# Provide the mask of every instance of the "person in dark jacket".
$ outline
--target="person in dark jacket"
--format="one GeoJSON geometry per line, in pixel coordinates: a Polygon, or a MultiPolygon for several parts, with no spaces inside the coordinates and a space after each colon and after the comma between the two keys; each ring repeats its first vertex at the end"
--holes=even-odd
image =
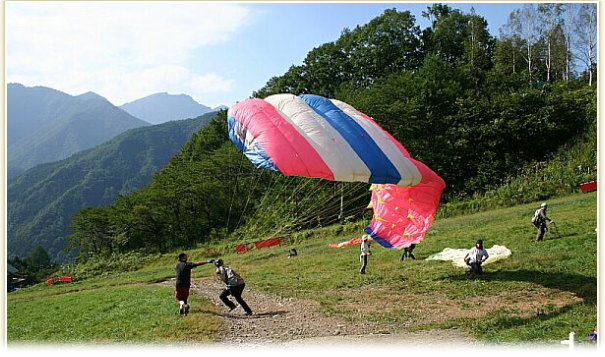
{"type": "Polygon", "coordinates": [[[188,257],[186,253],[180,253],[178,256],[178,260],[175,266],[176,277],[175,288],[175,295],[176,299],[179,304],[179,313],[184,315],[188,314],[190,307],[188,303],[189,292],[191,283],[191,269],[195,268],[195,267],[215,262],[212,260],[195,262],[187,262],[188,257]]]}
{"type": "Polygon", "coordinates": [[[412,244],[409,246],[404,248],[403,251],[400,261],[402,261],[409,257],[409,258],[414,260],[416,259],[413,253],[414,248],[415,250],[416,244],[412,244]]]}
{"type": "Polygon", "coordinates": [[[245,287],[245,283],[242,277],[230,267],[225,266],[222,259],[218,259],[214,261],[216,268],[216,275],[219,280],[226,284],[226,290],[225,288],[219,297],[224,304],[229,308],[229,311],[233,311],[237,306],[227,297],[231,294],[242,307],[248,316],[252,315],[252,310],[242,298],[242,294],[245,287]]]}

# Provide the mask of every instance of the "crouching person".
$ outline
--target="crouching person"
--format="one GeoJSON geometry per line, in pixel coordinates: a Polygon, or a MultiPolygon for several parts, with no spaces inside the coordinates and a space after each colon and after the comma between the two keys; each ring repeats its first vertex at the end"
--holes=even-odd
{"type": "Polygon", "coordinates": [[[477,239],[475,245],[466,255],[464,259],[466,263],[470,268],[469,273],[471,273],[479,275],[483,273],[482,264],[489,258],[489,254],[487,252],[484,248],[482,239],[477,239]]]}
{"type": "Polygon", "coordinates": [[[216,275],[219,280],[226,284],[226,289],[218,296],[229,309],[229,311],[232,311],[237,307],[227,296],[232,295],[245,311],[248,316],[252,315],[252,311],[242,297],[242,294],[245,287],[245,282],[237,272],[228,266],[225,266],[222,259],[218,259],[214,261],[216,268],[216,275]]]}

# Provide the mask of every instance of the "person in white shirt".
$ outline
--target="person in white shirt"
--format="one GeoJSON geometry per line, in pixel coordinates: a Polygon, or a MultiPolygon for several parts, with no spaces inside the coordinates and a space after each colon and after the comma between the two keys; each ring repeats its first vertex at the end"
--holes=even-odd
{"type": "Polygon", "coordinates": [[[216,268],[216,275],[219,280],[226,284],[226,290],[225,288],[219,297],[224,304],[228,307],[230,312],[234,310],[237,306],[227,297],[231,294],[244,310],[247,316],[252,316],[252,311],[246,302],[242,299],[242,293],[245,287],[245,283],[242,277],[234,270],[228,266],[225,266],[222,259],[217,259],[213,261],[216,268]]]}
{"type": "Polygon", "coordinates": [[[537,229],[536,241],[542,241],[544,237],[545,233],[548,229],[548,222],[555,222],[546,216],[548,206],[546,202],[541,204],[540,208],[536,210],[533,217],[532,222],[537,229]]]}
{"type": "Polygon", "coordinates": [[[482,265],[489,257],[489,255],[483,246],[483,239],[477,239],[475,245],[466,255],[464,259],[466,263],[470,268],[469,273],[474,273],[478,275],[482,274],[483,270],[482,269],[482,265]]]}
{"type": "Polygon", "coordinates": [[[361,247],[361,252],[360,256],[361,268],[359,272],[361,274],[365,274],[366,269],[368,260],[368,256],[371,254],[370,249],[369,235],[364,235],[362,236],[361,247]]]}

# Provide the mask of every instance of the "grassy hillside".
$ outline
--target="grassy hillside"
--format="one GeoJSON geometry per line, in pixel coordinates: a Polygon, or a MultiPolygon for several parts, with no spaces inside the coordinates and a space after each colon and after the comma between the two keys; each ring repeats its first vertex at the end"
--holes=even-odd
{"type": "MultiPolygon", "coordinates": [[[[343,228],[335,226],[301,233],[297,237],[309,236],[295,244],[300,256],[292,259],[285,257],[290,245],[250,251],[244,254],[224,253],[221,257],[243,275],[249,288],[285,297],[302,298],[318,301],[324,314],[340,317],[351,323],[368,320],[380,324],[382,332],[411,331],[457,327],[483,341],[499,343],[557,343],[573,330],[580,342],[587,342],[587,335],[596,323],[597,282],[596,193],[572,195],[551,200],[549,216],[557,221],[562,238],[549,235],[540,243],[531,242],[535,232],[529,221],[537,203],[436,220],[427,237],[415,250],[416,260],[399,262],[401,251],[385,249],[373,244],[367,275],[359,275],[358,246],[336,249],[326,247],[329,243],[342,241],[360,233],[353,225],[343,228]],[[470,248],[477,237],[483,237],[487,249],[495,244],[504,245],[512,251],[511,258],[485,266],[485,275],[480,278],[470,278],[449,262],[427,261],[428,256],[445,248],[470,248]]],[[[197,296],[195,303],[200,309],[185,320],[176,314],[170,287],[150,284],[155,281],[171,277],[174,253],[139,261],[139,269],[132,272],[98,275],[73,285],[47,287],[39,286],[8,294],[8,341],[150,341],[188,340],[209,341],[215,339],[220,323],[212,312],[214,308],[197,296]],[[178,331],[171,335],[166,331],[178,331]]],[[[189,252],[193,259],[207,258],[231,246],[224,244],[200,247],[189,252]]],[[[82,265],[71,271],[84,277],[93,265],[82,265]]],[[[213,274],[203,267],[194,271],[194,278],[207,277],[213,274]]]]}

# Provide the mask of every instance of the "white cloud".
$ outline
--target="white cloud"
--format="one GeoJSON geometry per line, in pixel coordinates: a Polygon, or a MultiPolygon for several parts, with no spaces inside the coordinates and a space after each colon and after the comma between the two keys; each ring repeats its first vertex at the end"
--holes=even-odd
{"type": "Polygon", "coordinates": [[[214,73],[193,73],[187,67],[192,51],[229,40],[247,21],[250,11],[242,4],[186,2],[8,2],[6,6],[6,49],[7,81],[30,85],[45,85],[74,94],[91,90],[105,96],[116,104],[150,94],[155,91],[184,92],[193,96],[204,93],[226,92],[233,87],[235,81],[214,73]]]}

